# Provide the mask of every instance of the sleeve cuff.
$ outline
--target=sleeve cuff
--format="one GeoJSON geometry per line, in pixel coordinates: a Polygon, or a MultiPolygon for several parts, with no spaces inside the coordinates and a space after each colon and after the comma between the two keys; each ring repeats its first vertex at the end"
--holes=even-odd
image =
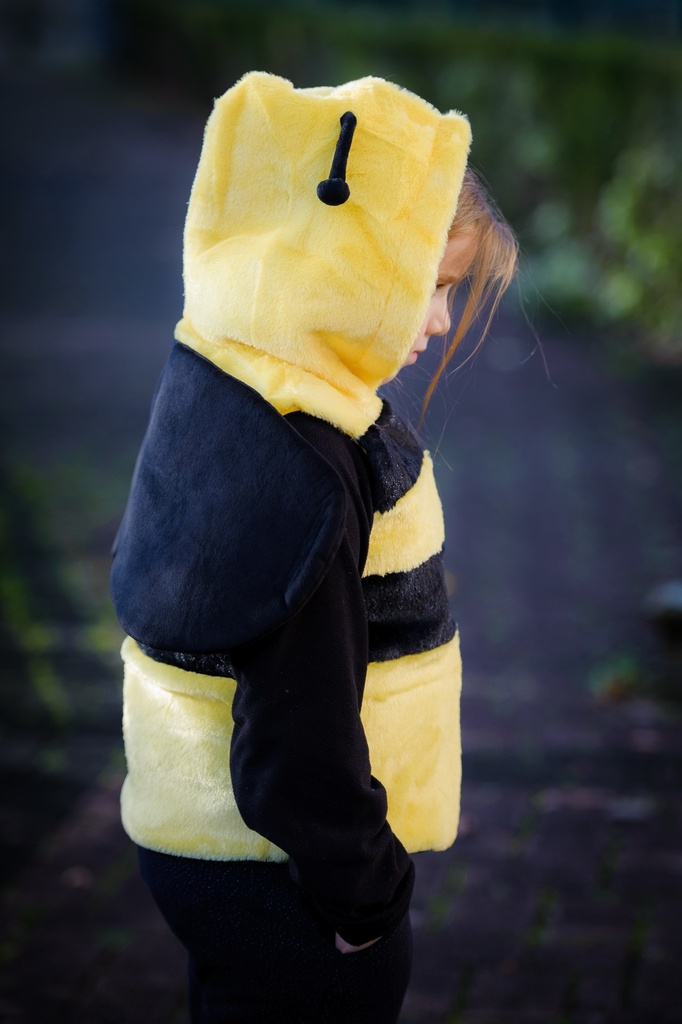
{"type": "Polygon", "coordinates": [[[414,863],[410,860],[408,869],[389,904],[381,908],[351,919],[337,919],[330,922],[338,934],[349,944],[358,946],[388,934],[398,926],[409,909],[415,878],[414,863]]]}

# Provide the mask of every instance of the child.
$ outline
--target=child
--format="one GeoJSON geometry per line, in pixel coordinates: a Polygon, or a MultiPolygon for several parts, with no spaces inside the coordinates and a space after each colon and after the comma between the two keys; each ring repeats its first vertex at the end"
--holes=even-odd
{"type": "Polygon", "coordinates": [[[397,1019],[410,971],[409,905],[414,875],[411,851],[448,848],[456,835],[460,778],[458,637],[448,609],[442,566],[443,520],[429,456],[376,390],[425,349],[431,336],[449,331],[448,295],[467,277],[470,296],[450,352],[492,293],[495,306],[514,271],[517,244],[466,165],[470,139],[468,120],[457,112],[442,115],[418,97],[378,78],[368,78],[339,87],[297,90],[276,76],[253,72],[219,99],[209,120],[189,206],[184,240],[185,310],[158,386],[115,551],[111,593],[125,631],[124,726],[128,771],[122,794],[123,825],[139,848],[143,875],[168,922],[189,951],[192,1022],[389,1024],[397,1019]]]}

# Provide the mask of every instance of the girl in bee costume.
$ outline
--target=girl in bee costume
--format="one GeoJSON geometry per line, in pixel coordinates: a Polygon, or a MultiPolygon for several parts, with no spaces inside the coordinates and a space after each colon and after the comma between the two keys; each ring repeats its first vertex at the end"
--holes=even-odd
{"type": "Polygon", "coordinates": [[[457,830],[460,777],[458,637],[449,613],[443,575],[443,519],[429,456],[376,391],[449,326],[448,293],[465,276],[471,281],[468,303],[452,349],[491,291],[499,299],[515,268],[516,242],[466,167],[471,131],[464,115],[441,114],[417,96],[372,77],[338,87],[296,90],[283,78],[252,72],[215,102],[189,204],[184,240],[185,309],[156,393],[115,550],[111,593],[125,632],[124,728],[128,770],[122,793],[123,826],[139,848],[143,874],[169,924],[190,952],[190,1008],[193,1022],[387,1024],[397,1019],[410,971],[411,852],[448,848],[457,830]]]}

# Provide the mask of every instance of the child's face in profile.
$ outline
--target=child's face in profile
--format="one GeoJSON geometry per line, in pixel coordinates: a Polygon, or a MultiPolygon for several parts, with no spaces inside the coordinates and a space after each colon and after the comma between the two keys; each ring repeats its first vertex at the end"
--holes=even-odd
{"type": "Polygon", "coordinates": [[[413,364],[421,353],[425,351],[432,335],[441,335],[448,332],[451,324],[448,306],[448,298],[452,287],[457,285],[466,277],[475,256],[477,247],[477,235],[470,231],[451,237],[448,241],[439,269],[436,288],[431,299],[430,305],[419,333],[405,361],[404,366],[413,364]]]}

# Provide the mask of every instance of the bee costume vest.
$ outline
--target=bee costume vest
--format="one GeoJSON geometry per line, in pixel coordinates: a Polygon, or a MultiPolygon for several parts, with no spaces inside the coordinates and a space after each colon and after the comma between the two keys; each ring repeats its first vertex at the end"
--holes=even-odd
{"type": "Polygon", "coordinates": [[[426,313],[457,202],[470,142],[469,121],[456,111],[442,115],[423,100],[388,82],[369,77],[337,88],[295,90],[285,79],[253,72],[218,99],[208,124],[188,211],[184,240],[185,309],[156,393],[115,550],[111,593],[125,631],[124,727],[128,772],[122,795],[123,824],[135,842],[150,849],[204,859],[284,860],[287,853],[242,820],[230,774],[234,703],[240,686],[234,654],[292,622],[317,594],[344,540],[349,496],[336,466],[295,427],[303,413],[361,452],[371,478],[371,532],[360,573],[367,620],[367,666],[360,712],[373,775],[386,788],[388,824],[408,851],[447,848],[456,837],[460,781],[459,696],[461,675],[457,635],[449,614],[442,562],[443,518],[429,456],[376,392],[402,366],[426,313]]]}

